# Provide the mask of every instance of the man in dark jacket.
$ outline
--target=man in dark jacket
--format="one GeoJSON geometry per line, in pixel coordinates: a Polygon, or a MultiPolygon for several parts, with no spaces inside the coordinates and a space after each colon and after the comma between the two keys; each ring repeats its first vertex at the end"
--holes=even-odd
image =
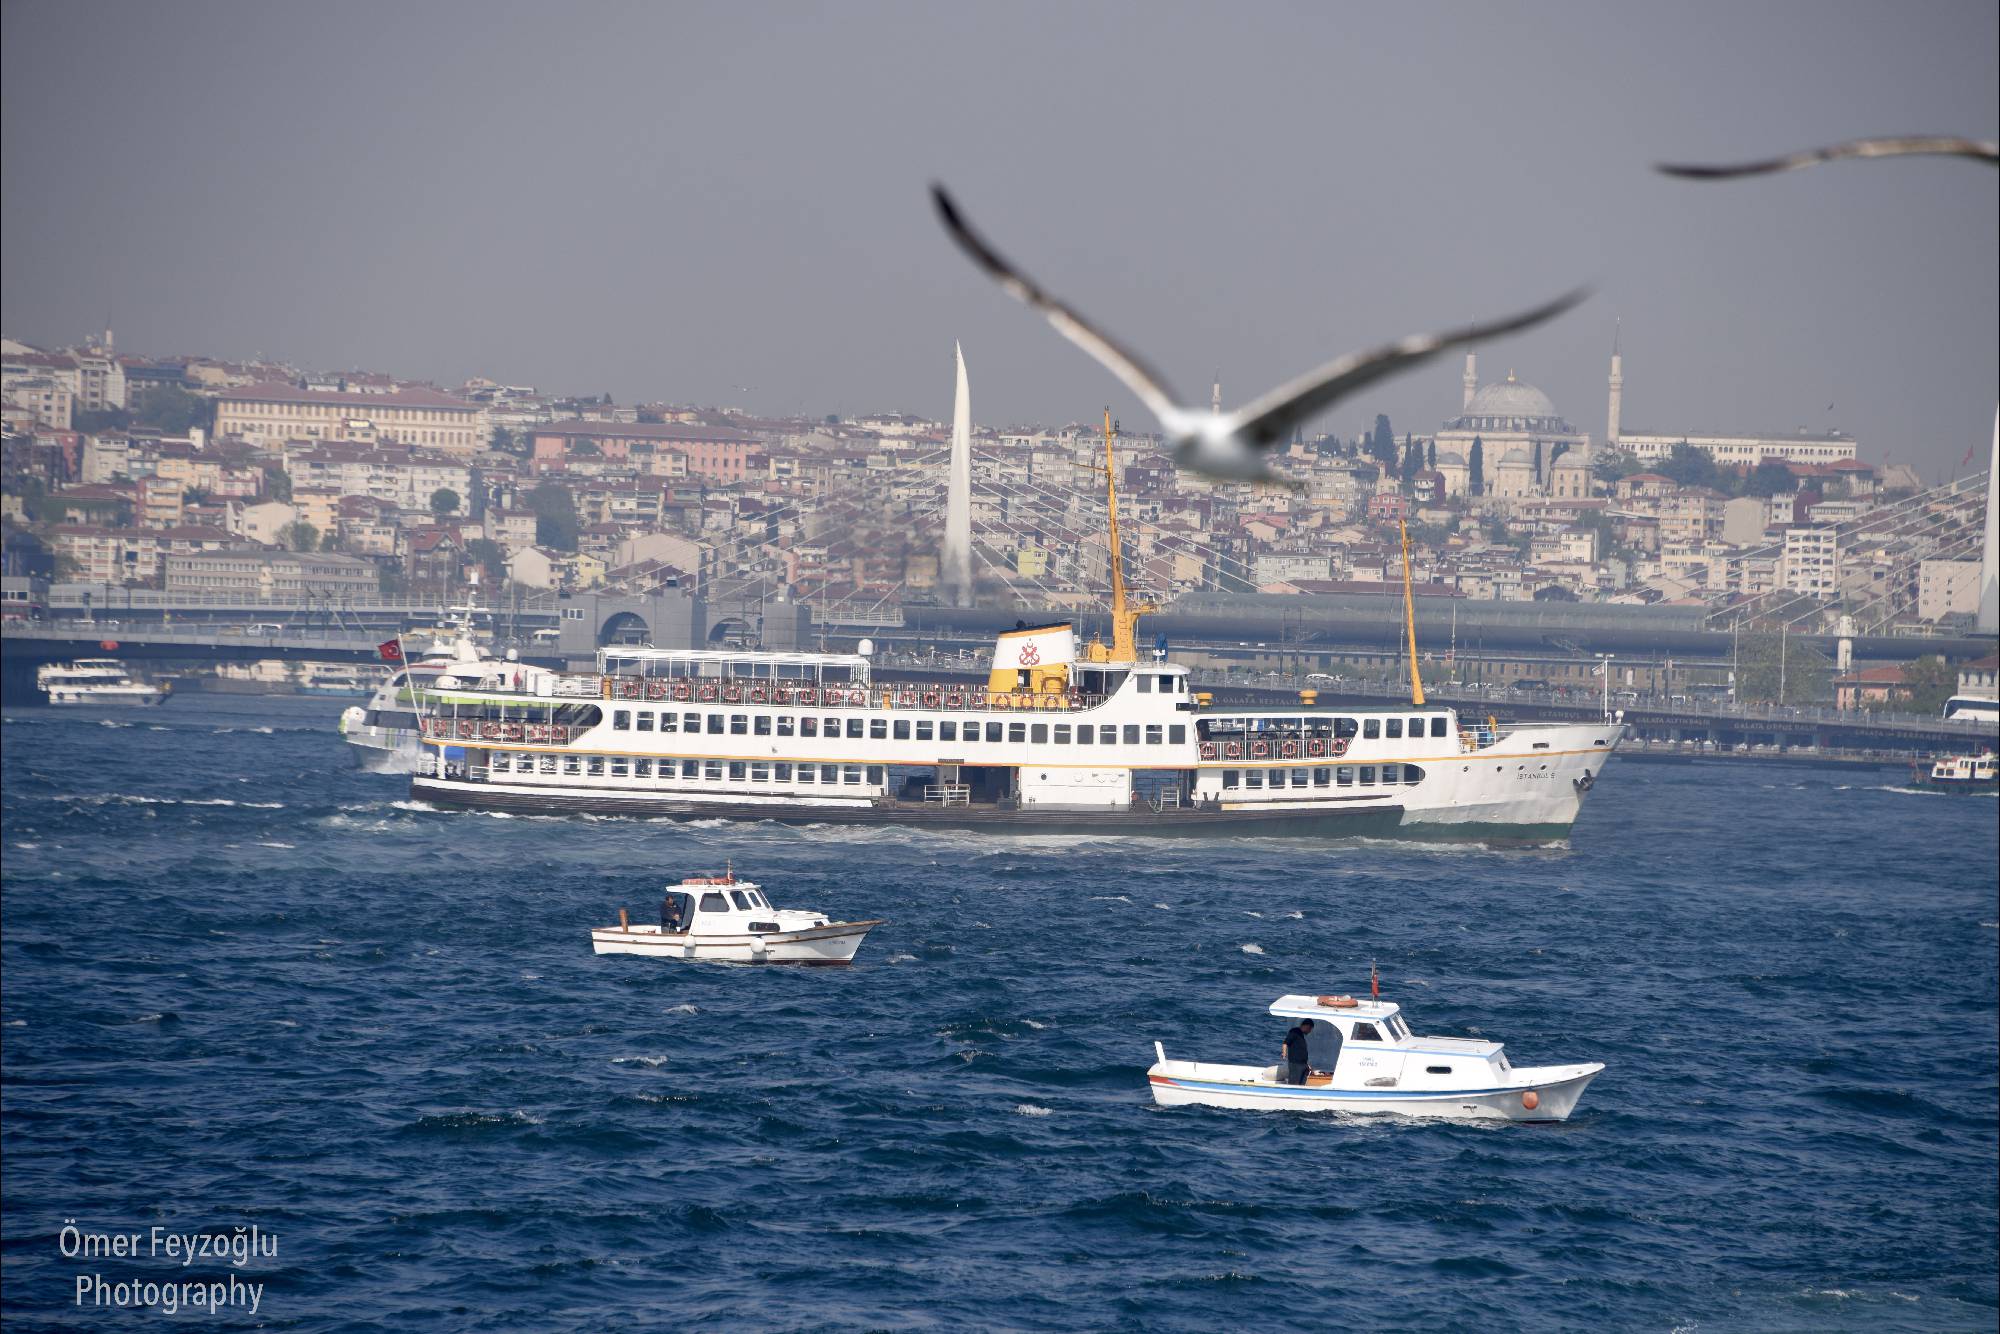
{"type": "Polygon", "coordinates": [[[1308,1036],[1314,1027],[1314,1021],[1309,1018],[1302,1020],[1288,1031],[1283,1044],[1283,1050],[1287,1069],[1285,1082],[1294,1085],[1305,1085],[1309,1064],[1308,1036]]]}

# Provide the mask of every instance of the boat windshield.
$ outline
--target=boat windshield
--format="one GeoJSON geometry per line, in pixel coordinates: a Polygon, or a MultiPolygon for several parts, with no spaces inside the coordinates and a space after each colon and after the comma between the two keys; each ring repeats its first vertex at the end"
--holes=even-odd
{"type": "Polygon", "coordinates": [[[1393,1016],[1387,1021],[1387,1025],[1392,1035],[1399,1040],[1406,1040],[1410,1038],[1411,1032],[1401,1015],[1397,1014],[1393,1016]]]}

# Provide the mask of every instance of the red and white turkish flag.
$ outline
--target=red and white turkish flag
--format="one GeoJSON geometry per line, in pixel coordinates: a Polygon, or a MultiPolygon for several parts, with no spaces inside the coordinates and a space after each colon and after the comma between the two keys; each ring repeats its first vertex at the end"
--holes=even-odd
{"type": "Polygon", "coordinates": [[[392,664],[401,663],[404,659],[402,648],[399,640],[394,639],[378,644],[378,652],[383,662],[392,664]]]}

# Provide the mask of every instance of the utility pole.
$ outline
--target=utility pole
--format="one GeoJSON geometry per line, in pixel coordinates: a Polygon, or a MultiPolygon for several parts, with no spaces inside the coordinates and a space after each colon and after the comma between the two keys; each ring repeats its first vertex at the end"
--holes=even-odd
{"type": "Polygon", "coordinates": [[[1777,703],[1782,706],[1786,701],[1786,675],[1788,644],[1789,623],[1784,621],[1781,625],[1781,646],[1780,679],[1777,703]]]}
{"type": "Polygon", "coordinates": [[[1604,678],[1603,691],[1603,721],[1608,724],[1611,720],[1611,713],[1609,702],[1611,675],[1610,663],[1615,655],[1606,653],[1593,655],[1600,660],[1600,670],[1604,678]]]}

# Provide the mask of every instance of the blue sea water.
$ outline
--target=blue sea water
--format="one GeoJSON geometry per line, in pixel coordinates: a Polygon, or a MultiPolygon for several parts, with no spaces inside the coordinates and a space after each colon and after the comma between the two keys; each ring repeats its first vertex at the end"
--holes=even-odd
{"type": "Polygon", "coordinates": [[[235,1275],[265,1284],[256,1323],[291,1330],[1087,1328],[1993,1329],[1996,1302],[1996,803],[1916,794],[1880,770],[1613,763],[1566,849],[1497,851],[1412,844],[993,837],[445,814],[409,803],[403,779],[352,771],[325,701],[185,696],[159,712],[5,711],[0,1079],[5,1315],[19,1327],[122,1328],[134,1318],[74,1304],[79,1273],[150,1282],[235,1275]],[[1153,1107],[1143,1075],[1157,1038],[1175,1055],[1265,1064],[1283,1035],[1264,1009],[1278,993],[1360,990],[1372,959],[1418,1031],[1502,1038],[1516,1063],[1608,1062],[1566,1125],[1467,1125],[1153,1107]],[[783,904],[886,919],[846,971],[731,967],[592,956],[585,928],[656,908],[660,883],[731,861],[783,904]],[[249,1265],[63,1257],[64,1221],[93,1232],[222,1231],[254,1223],[279,1249],[249,1265]]]}

